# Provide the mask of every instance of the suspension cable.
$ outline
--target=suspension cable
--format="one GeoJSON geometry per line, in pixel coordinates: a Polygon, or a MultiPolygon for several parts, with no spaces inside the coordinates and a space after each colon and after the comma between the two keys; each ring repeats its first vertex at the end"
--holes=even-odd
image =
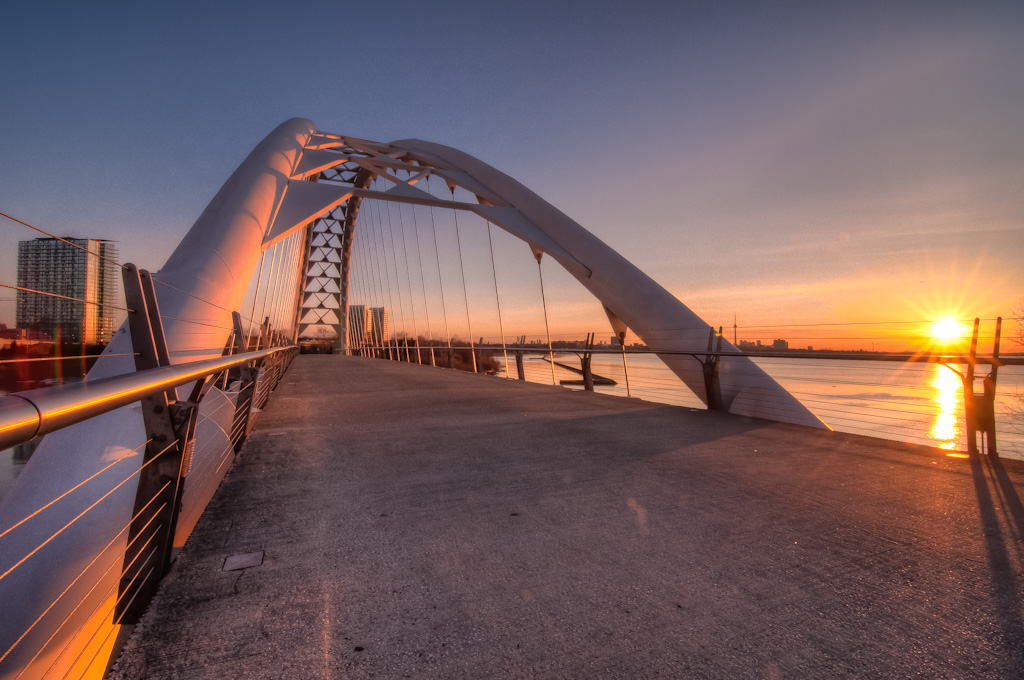
{"type": "MultiPolygon", "coordinates": [[[[398,270],[393,227],[390,208],[390,202],[383,202],[388,219],[388,233],[390,236],[390,248],[392,252],[392,261],[394,265],[396,295],[399,299],[398,311],[401,325],[401,333],[406,336],[405,346],[406,350],[406,361],[410,363],[408,348],[407,333],[404,321],[404,307],[398,270]]],[[[401,360],[401,347],[399,344],[399,334],[396,330],[395,337],[395,345],[397,357],[401,360]]],[[[382,244],[386,242],[386,237],[383,230],[384,225],[382,220],[381,224],[382,234],[382,244]]],[[[385,264],[387,267],[387,250],[384,251],[385,264]]]]}
{"type": "Polygon", "coordinates": [[[353,259],[358,263],[358,270],[362,291],[362,295],[365,300],[363,307],[361,346],[363,356],[368,357],[377,354],[370,348],[376,344],[373,340],[373,315],[374,289],[372,283],[372,273],[366,247],[365,226],[360,223],[360,234],[359,241],[354,244],[359,250],[357,257],[353,259]]]}
{"type": "Polygon", "coordinates": [[[268,295],[269,299],[264,310],[261,314],[269,323],[268,332],[269,330],[268,342],[275,343],[273,339],[277,332],[278,326],[277,304],[282,285],[281,282],[286,260],[290,236],[275,244],[277,251],[277,268],[272,277],[273,281],[273,287],[268,289],[268,295]]]}
{"type": "Polygon", "coordinates": [[[414,231],[415,241],[421,281],[421,290],[424,302],[426,321],[426,331],[430,344],[430,349],[431,365],[436,366],[432,332],[431,332],[429,316],[429,307],[426,294],[422,255],[418,235],[418,222],[416,216],[416,207],[414,203],[412,210],[413,212],[414,231]]]}
{"type": "Polygon", "coordinates": [[[404,316],[404,300],[402,294],[400,276],[397,257],[397,251],[396,240],[391,212],[391,203],[389,200],[386,204],[388,219],[388,223],[393,262],[394,266],[396,287],[399,299],[399,304],[402,317],[402,332],[404,336],[404,342],[406,358],[407,363],[411,363],[411,358],[409,348],[409,338],[404,316]]]}
{"type": "Polygon", "coordinates": [[[293,260],[293,250],[295,231],[281,243],[281,254],[274,294],[271,303],[270,315],[272,328],[280,329],[284,327],[281,317],[281,309],[285,291],[289,286],[285,277],[286,265],[289,270],[293,260]]]}
{"type": "Polygon", "coordinates": [[[246,339],[245,351],[249,351],[249,346],[251,339],[252,326],[254,321],[256,304],[258,299],[259,291],[262,280],[262,273],[265,259],[266,251],[264,250],[261,255],[260,262],[257,278],[257,283],[254,295],[251,314],[250,313],[249,325],[247,330],[246,339]]]}
{"type": "Polygon", "coordinates": [[[542,268],[541,264],[542,253],[537,252],[535,255],[537,262],[541,293],[544,318],[547,341],[549,352],[549,361],[551,372],[552,385],[556,384],[554,368],[553,352],[550,334],[543,279],[542,268]]]}
{"type": "Polygon", "coordinates": [[[278,244],[274,244],[271,259],[271,266],[268,274],[267,285],[264,291],[264,298],[259,317],[260,321],[261,334],[262,336],[262,325],[266,318],[266,310],[268,299],[270,296],[272,287],[274,286],[274,279],[279,251],[278,244]]]}
{"type": "MultiPolygon", "coordinates": [[[[233,311],[180,288],[174,286],[158,279],[156,274],[152,278],[154,283],[175,291],[194,299],[231,314],[233,311]]],[[[251,321],[251,318],[240,314],[240,318],[245,321],[251,321]]]]}
{"type": "MultiPolygon", "coordinates": [[[[384,316],[385,306],[379,266],[379,257],[376,245],[376,230],[372,211],[369,205],[366,211],[370,236],[372,244],[367,240],[367,257],[372,256],[371,264],[376,264],[375,268],[370,270],[374,293],[374,297],[381,310],[379,329],[375,320],[371,317],[372,330],[371,337],[375,339],[375,354],[383,359],[386,341],[383,337],[386,323],[384,316]]],[[[390,345],[387,345],[387,358],[391,359],[390,345]]]]}
{"type": "Polygon", "coordinates": [[[491,231],[491,223],[487,219],[487,231],[495,293],[498,314],[499,328],[500,333],[506,373],[506,379],[510,378],[507,351],[503,329],[502,317],[496,276],[496,272],[491,231]]]}
{"type": "Polygon", "coordinates": [[[457,215],[457,211],[454,205],[455,201],[454,196],[454,187],[450,187],[451,194],[452,208],[458,251],[464,294],[467,316],[467,324],[469,336],[470,351],[474,373],[478,372],[475,349],[471,324],[471,318],[465,276],[460,234],[458,224],[457,215]]]}
{"type": "MultiPolygon", "coordinates": [[[[435,253],[435,257],[437,262],[439,283],[441,298],[446,340],[448,349],[449,365],[451,369],[451,337],[447,320],[446,307],[444,296],[443,285],[436,232],[436,227],[432,204],[429,208],[435,253]]],[[[428,194],[430,190],[432,175],[427,176],[428,194]]]]}
{"type": "MultiPolygon", "coordinates": [[[[386,253],[383,243],[383,219],[381,215],[380,204],[379,199],[375,204],[377,215],[377,226],[379,229],[381,241],[380,252],[384,258],[384,267],[386,276],[387,288],[387,297],[392,310],[394,312],[393,298],[391,293],[390,278],[390,272],[387,266],[386,253]]],[[[397,345],[397,332],[394,348],[395,355],[393,359],[390,338],[386,338],[388,349],[389,359],[394,360],[400,360],[400,356],[397,345]]],[[[382,314],[382,334],[386,331],[385,324],[384,314],[382,314]]],[[[376,243],[376,232],[375,234],[375,245],[376,243]]]]}
{"type": "MultiPolygon", "coordinates": [[[[402,297],[400,278],[398,269],[397,254],[392,220],[390,206],[390,202],[386,202],[385,208],[387,213],[388,221],[388,233],[390,236],[390,246],[392,253],[392,262],[394,263],[395,281],[396,292],[399,299],[399,312],[401,316],[402,333],[405,335],[405,341],[406,359],[407,363],[411,362],[408,349],[408,337],[406,328],[404,322],[404,303],[402,297]]],[[[396,332],[396,347],[401,357],[401,349],[398,344],[398,335],[396,332]]]]}
{"type": "MultiPolygon", "coordinates": [[[[361,253],[362,243],[354,243],[354,221],[353,227],[348,236],[353,251],[350,261],[350,281],[354,281],[358,299],[363,300],[362,309],[363,313],[359,323],[360,334],[357,343],[359,356],[365,356],[365,343],[366,333],[365,322],[368,306],[365,301],[369,299],[366,289],[361,253]]],[[[348,320],[349,338],[350,345],[355,333],[352,316],[352,300],[357,298],[352,293],[350,285],[348,320]]]]}
{"type": "Polygon", "coordinates": [[[417,351],[417,363],[422,365],[422,357],[420,351],[419,343],[418,326],[416,320],[414,296],[413,295],[413,287],[407,249],[407,237],[404,222],[404,217],[401,203],[398,207],[400,219],[400,228],[402,235],[403,257],[405,261],[407,273],[407,279],[409,290],[410,305],[414,334],[414,340],[417,351]]]}

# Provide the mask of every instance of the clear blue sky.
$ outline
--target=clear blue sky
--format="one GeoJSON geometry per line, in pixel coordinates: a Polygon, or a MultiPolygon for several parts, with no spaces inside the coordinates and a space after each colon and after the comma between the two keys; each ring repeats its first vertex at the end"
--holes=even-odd
{"type": "MultiPolygon", "coordinates": [[[[229,174],[261,138],[287,117],[307,116],[325,130],[385,141],[412,136],[455,146],[515,176],[614,247],[713,322],[731,321],[733,311],[751,322],[853,320],[944,313],[1001,314],[1024,297],[1024,6],[1020,2],[695,3],[665,2],[274,2],[58,3],[41,1],[5,7],[0,60],[0,209],[60,233],[118,240],[123,258],[156,270],[229,174]]],[[[0,281],[14,282],[14,242],[32,234],[9,222],[1,232],[0,281]]],[[[0,321],[13,321],[13,305],[0,301],[0,321]]]]}

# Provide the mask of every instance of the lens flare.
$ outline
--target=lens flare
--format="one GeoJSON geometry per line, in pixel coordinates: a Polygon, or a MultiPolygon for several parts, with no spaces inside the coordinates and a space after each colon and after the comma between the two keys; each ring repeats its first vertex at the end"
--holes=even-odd
{"type": "Polygon", "coordinates": [[[951,317],[947,317],[933,322],[931,331],[932,337],[936,340],[946,342],[960,338],[963,334],[964,330],[957,320],[951,317]]]}

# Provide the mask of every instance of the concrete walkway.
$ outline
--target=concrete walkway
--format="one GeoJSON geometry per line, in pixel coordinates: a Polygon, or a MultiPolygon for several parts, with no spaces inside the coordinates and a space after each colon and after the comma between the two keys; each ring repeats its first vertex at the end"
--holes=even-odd
{"type": "Polygon", "coordinates": [[[296,359],[113,672],[117,678],[561,678],[1024,677],[1024,542],[1024,465],[950,458],[938,450],[446,370],[358,358],[306,355],[296,359]],[[264,550],[262,566],[222,572],[229,556],[264,550]]]}

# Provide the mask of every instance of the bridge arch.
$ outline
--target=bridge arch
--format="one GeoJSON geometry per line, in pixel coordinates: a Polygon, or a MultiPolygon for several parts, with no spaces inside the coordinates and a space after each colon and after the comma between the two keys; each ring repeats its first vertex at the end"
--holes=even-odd
{"type": "MultiPolygon", "coordinates": [[[[298,118],[284,122],[259,143],[219,190],[153,280],[171,365],[218,357],[240,345],[251,345],[248,331],[242,341],[237,319],[251,282],[272,248],[278,278],[276,335],[257,329],[256,344],[293,344],[309,312],[322,322],[332,309],[340,340],[346,343],[353,239],[359,238],[359,208],[364,199],[438,206],[472,212],[522,240],[538,255],[556,260],[602,304],[617,335],[629,328],[705,403],[735,413],[825,428],[824,424],[751,360],[722,338],[716,394],[709,394],[701,357],[707,353],[711,326],[634,265],[524,185],[470,155],[443,145],[412,139],[383,143],[320,131],[312,121],[298,118]],[[475,196],[476,202],[443,201],[416,186],[432,175],[475,196]],[[314,298],[306,294],[311,280],[322,287],[314,298]],[[373,180],[389,183],[384,191],[371,188],[373,180]]],[[[0,527],[14,527],[33,509],[48,508],[30,530],[10,535],[0,555],[0,567],[60,533],[83,512],[86,518],[62,536],[59,555],[41,552],[30,568],[13,571],[3,584],[8,611],[0,620],[0,641],[14,642],[0,672],[33,663],[32,650],[72,641],[87,617],[62,603],[50,616],[67,617],[51,638],[33,623],[42,607],[76,595],[64,586],[79,583],[81,566],[93,564],[98,555],[124,553],[136,498],[132,477],[142,466],[141,444],[147,436],[139,406],[129,404],[46,436],[0,506],[0,527]],[[118,462],[117,475],[129,474],[96,505],[89,497],[50,507],[50,502],[86,478],[99,487],[116,480],[107,469],[118,462]]],[[[193,466],[205,472],[185,478],[180,520],[172,542],[181,545],[220,482],[237,440],[237,427],[230,414],[253,407],[225,378],[198,407],[193,466]]],[[[90,381],[136,371],[132,339],[126,321],[87,376],[90,381]]],[[[248,329],[262,325],[263,309],[257,316],[254,298],[248,329]]],[[[119,572],[115,570],[97,580],[115,589],[119,572]]],[[[179,388],[178,400],[188,400],[188,388],[179,388]]]]}
{"type": "MultiPolygon", "coordinates": [[[[282,211],[286,218],[268,231],[268,243],[312,221],[317,199],[328,203],[322,214],[332,216],[338,265],[333,294],[338,302],[335,327],[343,344],[347,342],[349,283],[353,239],[359,235],[358,212],[364,198],[450,208],[474,213],[527,243],[536,255],[545,254],[560,264],[601,303],[617,336],[628,327],[708,406],[738,414],[825,428],[819,418],[723,337],[717,347],[723,354],[714,367],[717,381],[708,381],[703,357],[714,329],[664,288],[576,222],[516,180],[464,152],[439,144],[413,139],[382,143],[312,129],[289,185],[312,179],[322,186],[335,188],[334,196],[320,188],[304,188],[294,202],[308,195],[311,204],[302,210],[282,211]],[[432,175],[440,178],[451,188],[460,187],[476,197],[477,203],[443,201],[416,186],[432,175]],[[367,188],[372,179],[381,179],[391,184],[384,192],[367,188]],[[293,216],[309,214],[307,221],[292,224],[293,216]]],[[[310,242],[311,254],[318,247],[310,242]]]]}

